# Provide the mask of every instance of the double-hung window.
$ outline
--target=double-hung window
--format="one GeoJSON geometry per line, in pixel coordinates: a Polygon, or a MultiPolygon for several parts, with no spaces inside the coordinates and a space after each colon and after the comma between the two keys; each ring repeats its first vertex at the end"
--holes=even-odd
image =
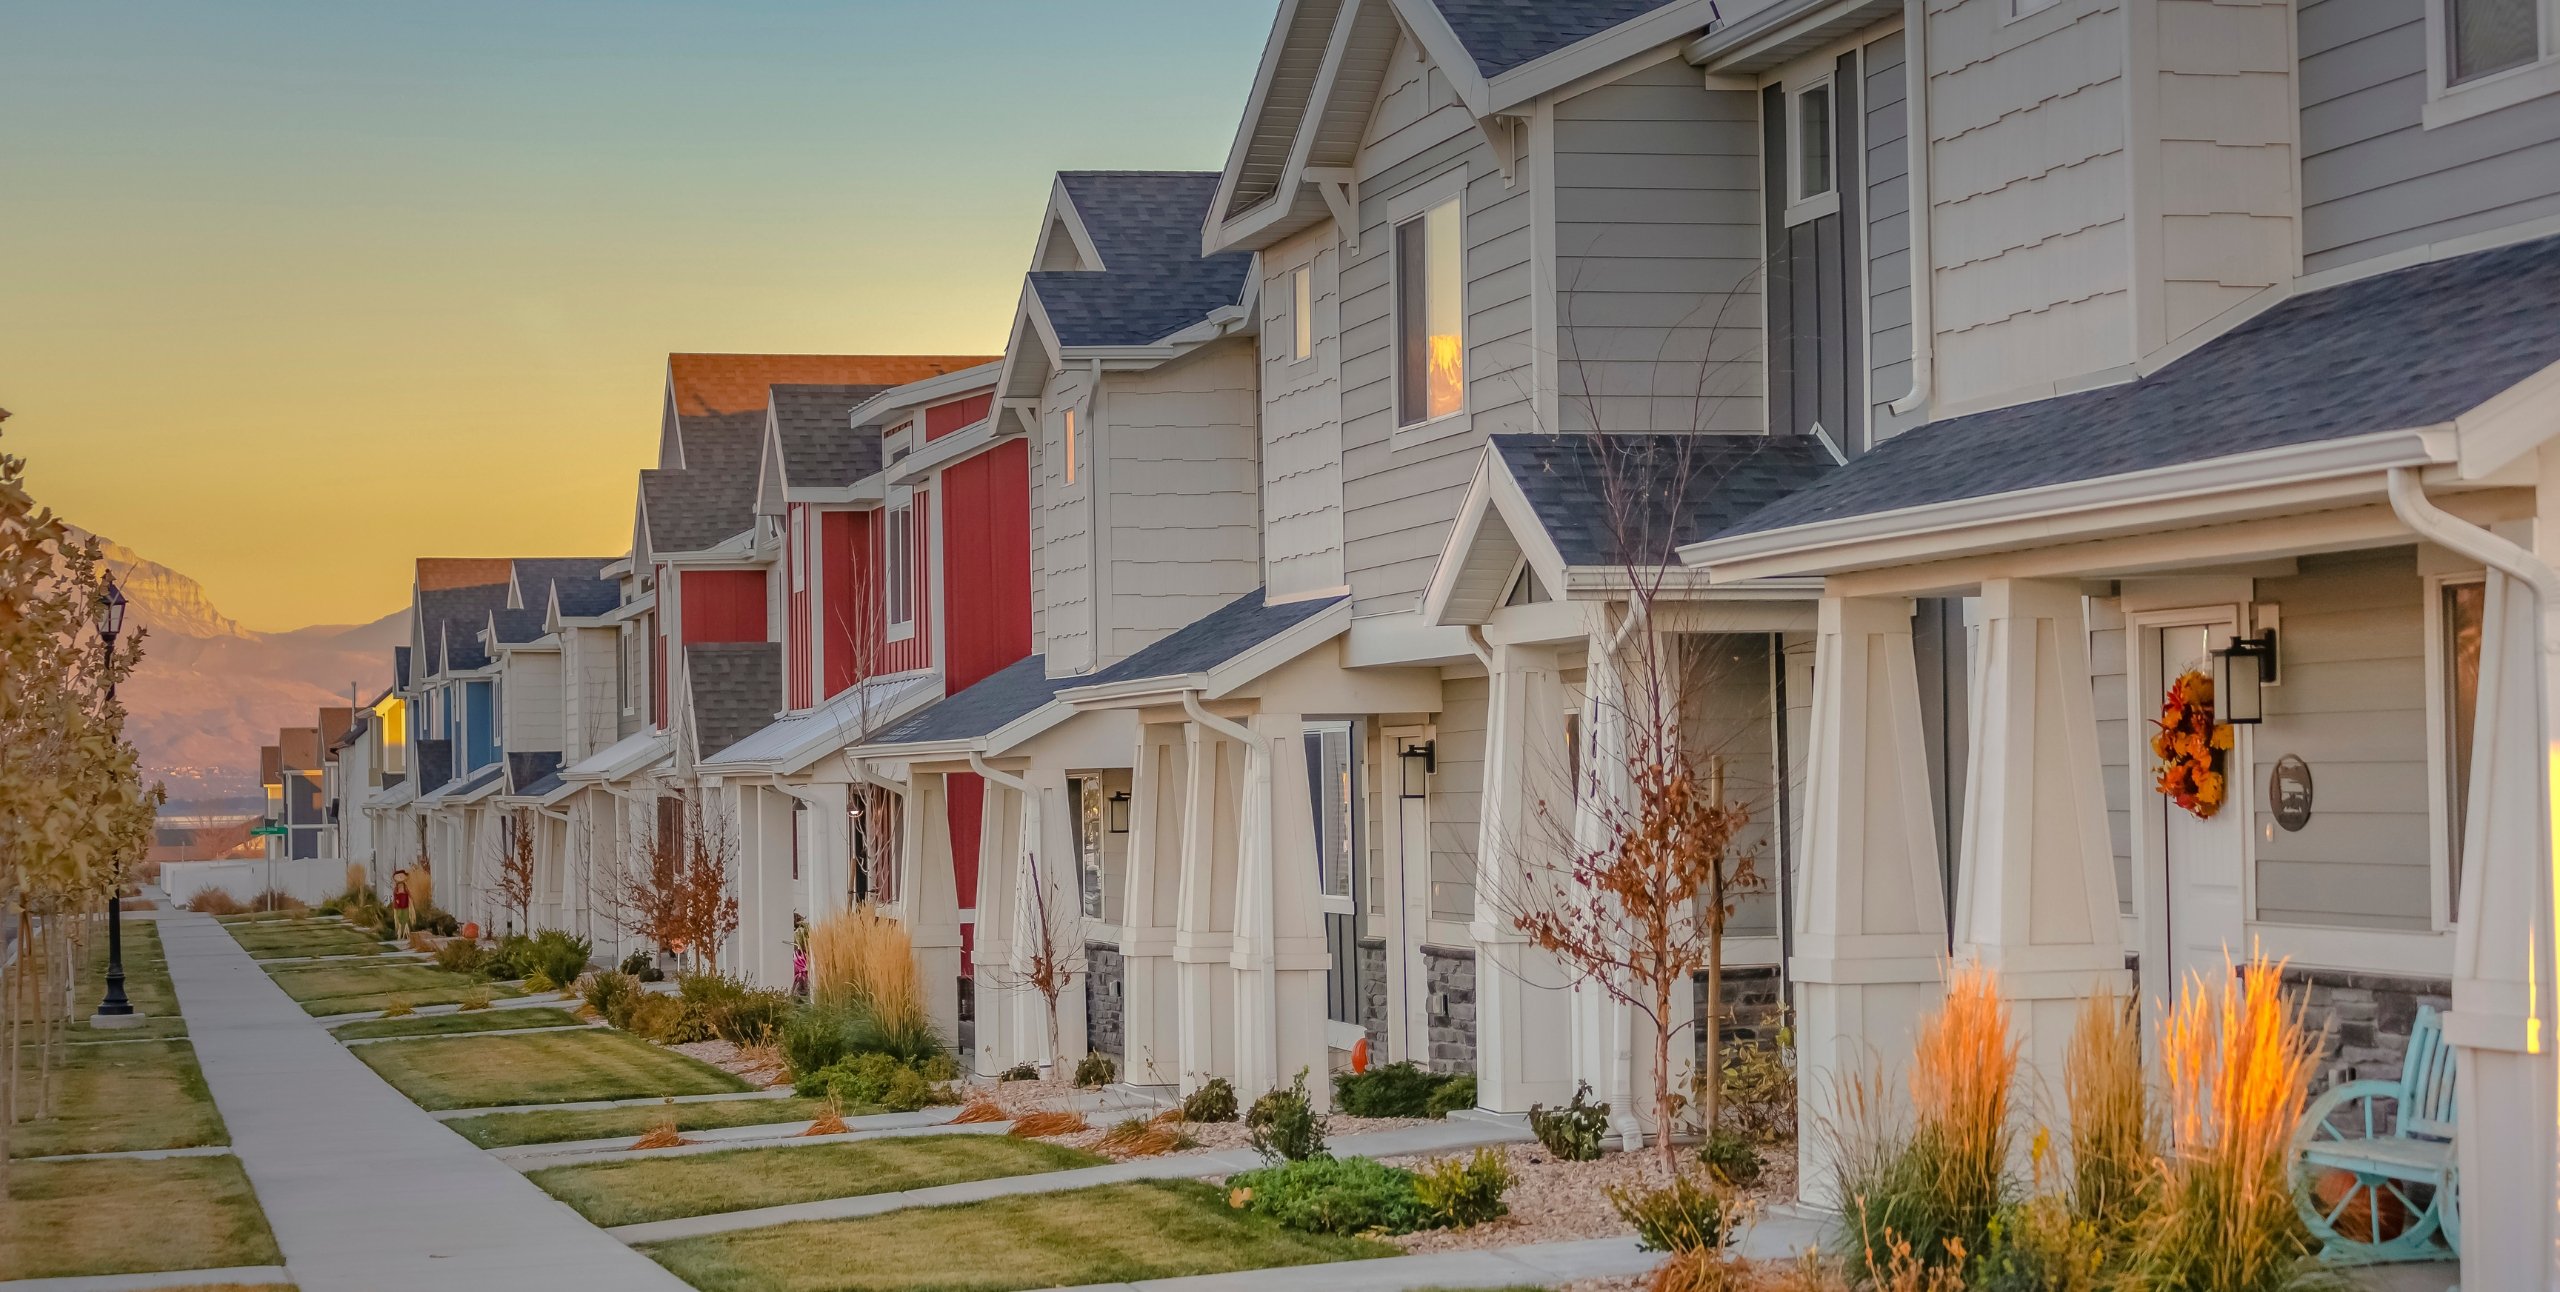
{"type": "Polygon", "coordinates": [[[1839,208],[1837,152],[1836,94],[1834,80],[1827,73],[1800,83],[1789,82],[1786,93],[1786,145],[1788,188],[1787,222],[1790,226],[1836,213],[1839,208]]]}
{"type": "Polygon", "coordinates": [[[1465,395],[1463,232],[1461,200],[1453,196],[1395,225],[1393,250],[1396,299],[1399,426],[1415,426],[1463,411],[1465,395]]]}
{"type": "Polygon", "coordinates": [[[884,614],[888,640],[903,640],[913,636],[915,629],[915,532],[912,488],[902,486],[892,489],[884,521],[883,564],[884,614]]]}
{"type": "Polygon", "coordinates": [[[2560,0],[2428,0],[2427,13],[2430,42],[2428,99],[2422,120],[2429,129],[2560,91],[2560,0]]]}

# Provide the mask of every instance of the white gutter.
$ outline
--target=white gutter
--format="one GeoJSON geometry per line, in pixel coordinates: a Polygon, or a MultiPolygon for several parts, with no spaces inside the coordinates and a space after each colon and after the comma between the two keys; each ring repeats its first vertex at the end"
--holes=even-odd
{"type": "Polygon", "coordinates": [[[979,752],[973,750],[968,753],[968,764],[972,771],[991,782],[1021,794],[1031,794],[1033,790],[1027,780],[1011,774],[997,771],[988,765],[979,752]]]}
{"type": "Polygon", "coordinates": [[[1906,197],[1910,303],[1912,385],[1906,394],[1887,405],[1892,412],[1905,415],[1926,408],[1932,393],[1934,368],[1934,338],[1931,285],[1933,278],[1930,241],[1928,77],[1926,51],[1926,0],[1905,0],[1906,144],[1906,197]]]}
{"type": "Polygon", "coordinates": [[[1184,691],[1181,696],[1181,703],[1186,714],[1194,721],[1236,742],[1250,746],[1258,739],[1250,729],[1229,719],[1209,713],[1199,704],[1198,691],[1184,691]]]}

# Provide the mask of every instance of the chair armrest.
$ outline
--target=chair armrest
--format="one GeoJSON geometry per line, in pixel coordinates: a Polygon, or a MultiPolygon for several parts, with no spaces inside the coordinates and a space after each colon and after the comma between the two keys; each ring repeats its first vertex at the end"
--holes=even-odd
{"type": "MultiPolygon", "coordinates": [[[[2297,1155],[2309,1141],[2313,1130],[2326,1122],[2328,1115],[2338,1107],[2355,1099],[2383,1096],[2405,1104],[2409,1094],[2401,1082],[2367,1079],[2348,1082],[2331,1088],[2313,1100],[2304,1112],[2293,1139],[2297,1155]]],[[[2395,1137],[2404,1134],[2396,1117],[2392,1133],[2395,1137]]]]}

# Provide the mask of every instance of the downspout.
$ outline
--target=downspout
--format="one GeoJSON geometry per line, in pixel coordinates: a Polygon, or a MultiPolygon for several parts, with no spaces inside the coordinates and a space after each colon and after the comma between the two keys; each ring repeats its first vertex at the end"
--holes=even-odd
{"type": "Polygon", "coordinates": [[[1022,794],[1032,794],[1032,788],[1024,778],[995,770],[985,762],[980,752],[973,750],[968,755],[968,763],[972,771],[993,783],[1022,794]]]}
{"type": "Polygon", "coordinates": [[[1249,748],[1259,739],[1250,729],[1229,719],[1212,714],[1200,706],[1196,689],[1181,692],[1181,703],[1185,713],[1191,720],[1249,748]]]}
{"type": "Polygon", "coordinates": [[[1887,405],[1892,412],[1905,415],[1925,409],[1931,399],[1934,373],[1933,278],[1930,231],[1928,78],[1926,50],[1927,7],[1923,0],[1904,0],[1906,99],[1906,197],[1910,300],[1912,385],[1906,394],[1887,405]]]}

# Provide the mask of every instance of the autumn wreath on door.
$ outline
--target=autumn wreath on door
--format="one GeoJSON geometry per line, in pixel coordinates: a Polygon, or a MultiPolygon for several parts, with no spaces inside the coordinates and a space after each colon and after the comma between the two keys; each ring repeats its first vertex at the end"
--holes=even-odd
{"type": "Polygon", "coordinates": [[[2233,727],[2215,721],[2213,683],[2209,675],[2196,669],[2181,673],[2167,688],[2151,746],[2160,763],[2155,789],[2200,820],[2213,818],[2228,797],[2223,755],[2233,747],[2233,727]]]}

